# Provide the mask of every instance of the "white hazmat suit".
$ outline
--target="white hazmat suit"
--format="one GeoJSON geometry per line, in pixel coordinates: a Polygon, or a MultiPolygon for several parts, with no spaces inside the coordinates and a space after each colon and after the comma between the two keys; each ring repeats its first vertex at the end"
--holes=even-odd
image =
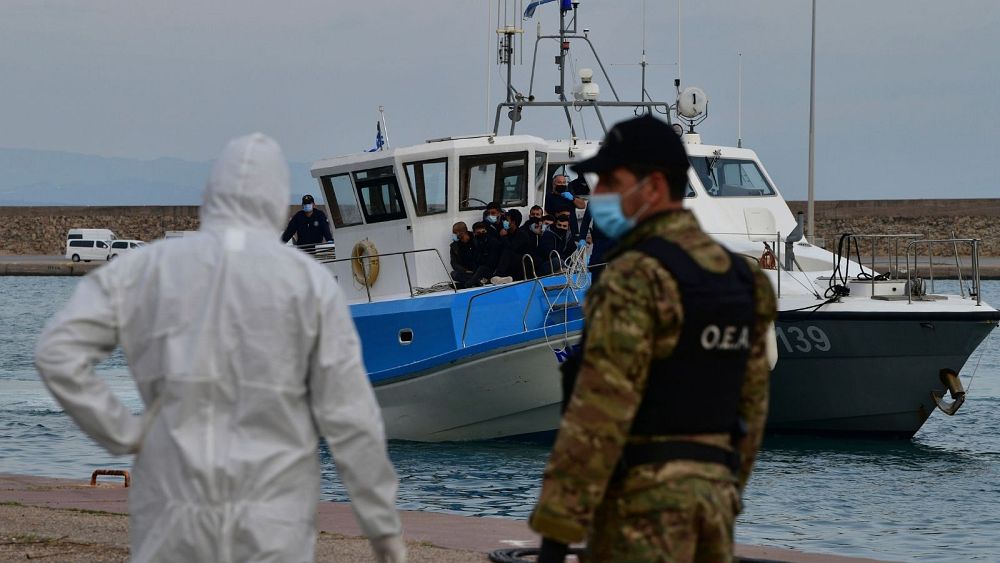
{"type": "Polygon", "coordinates": [[[36,365],[50,391],[81,429],[115,455],[136,452],[129,498],[131,556],[134,561],[281,561],[311,561],[314,557],[316,508],[320,491],[319,436],[327,441],[361,527],[381,561],[405,561],[400,521],[394,505],[398,482],[387,455],[381,414],[363,366],[357,334],[343,296],[330,273],[304,253],[281,244],[278,236],[286,218],[290,193],[288,168],[278,144],[260,133],[232,140],[215,164],[205,191],[199,232],[190,237],[156,243],[111,262],[82,279],[65,308],[48,323],[36,347],[36,365]],[[122,348],[147,410],[140,418],[124,407],[93,368],[118,345],[122,348]]]}

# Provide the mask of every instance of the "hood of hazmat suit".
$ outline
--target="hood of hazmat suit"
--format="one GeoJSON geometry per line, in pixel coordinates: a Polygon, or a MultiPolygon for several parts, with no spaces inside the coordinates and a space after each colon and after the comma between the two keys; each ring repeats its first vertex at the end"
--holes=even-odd
{"type": "Polygon", "coordinates": [[[136,453],[129,499],[131,556],[134,561],[312,561],[316,536],[315,518],[320,489],[319,436],[327,441],[361,527],[383,559],[385,550],[402,549],[400,520],[394,506],[398,480],[387,456],[382,417],[363,365],[357,333],[342,294],[331,273],[304,253],[281,244],[278,236],[286,219],[290,192],[288,167],[278,144],[260,133],[232,140],[217,160],[204,193],[201,230],[192,236],[152,244],[109,263],[82,279],[67,305],[47,324],[36,347],[36,365],[51,394],[88,435],[114,454],[136,453]],[[93,368],[118,346],[122,349],[146,409],[141,417],[126,410],[93,368]]]}

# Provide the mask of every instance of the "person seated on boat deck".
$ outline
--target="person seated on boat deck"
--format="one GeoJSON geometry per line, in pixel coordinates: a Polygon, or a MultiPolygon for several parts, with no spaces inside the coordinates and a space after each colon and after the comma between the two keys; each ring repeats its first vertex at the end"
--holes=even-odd
{"type": "Polygon", "coordinates": [[[586,201],[573,193],[567,176],[558,174],[552,178],[552,190],[547,196],[545,202],[545,209],[546,213],[556,216],[564,212],[569,214],[570,230],[575,238],[578,229],[576,209],[584,209],[586,206],[586,201]]]}
{"type": "Polygon", "coordinates": [[[314,207],[314,199],[312,195],[307,194],[302,197],[302,209],[293,215],[281,237],[281,241],[285,243],[294,238],[294,244],[306,252],[314,252],[316,244],[327,242],[334,242],[329,222],[324,212],[314,207]]]}
{"type": "Polygon", "coordinates": [[[498,239],[488,235],[488,227],[486,222],[476,222],[473,226],[474,263],[476,267],[476,272],[483,272],[487,273],[477,280],[482,284],[487,282],[496,283],[496,278],[504,278],[503,281],[507,281],[499,271],[499,266],[501,262],[502,244],[498,239]]]}
{"type": "Polygon", "coordinates": [[[523,256],[530,253],[534,245],[529,232],[524,228],[520,227],[522,215],[518,209],[509,209],[503,222],[507,234],[501,237],[503,244],[503,251],[505,255],[501,260],[504,267],[502,275],[509,276],[518,281],[523,280],[525,276],[525,269],[523,256]]]}
{"type": "Polygon", "coordinates": [[[483,214],[483,220],[486,224],[487,232],[491,237],[497,239],[506,234],[502,223],[504,211],[497,202],[490,202],[483,214]]]}
{"type": "Polygon", "coordinates": [[[583,207],[577,206],[577,209],[585,209],[582,219],[578,217],[577,211],[570,211],[572,217],[579,220],[577,230],[573,231],[575,241],[586,240],[592,220],[587,203],[590,193],[590,187],[586,180],[583,176],[579,176],[569,183],[569,188],[575,197],[575,201],[583,201],[583,207]]]}
{"type": "Polygon", "coordinates": [[[453,225],[452,234],[452,242],[450,246],[450,262],[452,269],[451,276],[459,288],[474,287],[480,285],[480,280],[489,278],[492,274],[485,266],[477,267],[476,262],[476,251],[472,236],[465,222],[458,222],[453,225]]]}
{"type": "Polygon", "coordinates": [[[575,251],[576,245],[569,228],[569,218],[563,215],[556,219],[555,223],[545,232],[540,241],[539,250],[542,260],[537,266],[540,276],[562,271],[562,262],[575,251]]]}
{"type": "MultiPolygon", "coordinates": [[[[535,205],[530,208],[529,212],[529,216],[528,220],[535,219],[540,219],[544,213],[542,207],[538,205],[535,205]]],[[[527,226],[527,221],[521,226],[527,226]]]]}
{"type": "Polygon", "coordinates": [[[527,240],[527,252],[521,256],[522,266],[526,271],[526,276],[529,278],[537,277],[537,266],[539,263],[539,247],[542,236],[544,232],[544,225],[541,218],[529,218],[521,229],[527,240]],[[526,256],[530,256],[531,260],[527,260],[526,256]]]}

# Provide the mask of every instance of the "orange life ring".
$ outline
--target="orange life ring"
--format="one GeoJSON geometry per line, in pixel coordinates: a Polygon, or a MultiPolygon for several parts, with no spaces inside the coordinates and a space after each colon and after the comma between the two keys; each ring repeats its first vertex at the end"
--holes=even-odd
{"type": "Polygon", "coordinates": [[[355,244],[352,250],[352,267],[353,275],[356,281],[368,287],[372,286],[378,279],[380,266],[378,252],[376,247],[369,239],[365,239],[355,244]]]}

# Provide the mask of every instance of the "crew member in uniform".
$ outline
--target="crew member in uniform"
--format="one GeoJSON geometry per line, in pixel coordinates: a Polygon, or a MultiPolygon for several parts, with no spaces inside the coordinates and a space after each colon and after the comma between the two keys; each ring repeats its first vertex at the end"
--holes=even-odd
{"type": "Polygon", "coordinates": [[[576,166],[577,173],[596,172],[600,178],[589,204],[596,226],[619,243],[608,255],[609,264],[586,296],[582,355],[563,364],[564,411],[556,442],[545,470],[543,488],[529,525],[543,537],[539,563],[562,561],[569,544],[587,540],[586,561],[609,562],[682,561],[732,561],[734,520],[741,508],[741,497],[763,436],[767,405],[776,306],[770,283],[754,262],[728,252],[701,230],[693,214],[681,207],[689,165],[682,143],[669,125],[649,115],[619,123],[609,132],[598,154],[576,166]]]}
{"type": "Polygon", "coordinates": [[[325,242],[333,242],[333,238],[329,223],[324,212],[314,207],[314,197],[307,193],[302,199],[302,209],[293,215],[281,237],[282,242],[286,242],[294,237],[296,246],[308,252],[315,250],[315,245],[325,242]]]}

